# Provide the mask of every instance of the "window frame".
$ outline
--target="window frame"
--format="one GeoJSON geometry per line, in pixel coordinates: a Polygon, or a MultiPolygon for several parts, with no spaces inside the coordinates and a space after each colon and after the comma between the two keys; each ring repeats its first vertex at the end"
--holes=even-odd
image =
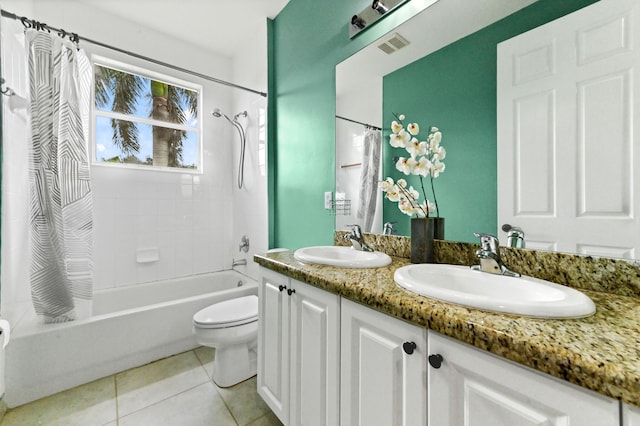
{"type": "Polygon", "coordinates": [[[92,77],[91,98],[90,102],[91,112],[90,121],[91,145],[90,150],[92,166],[130,169],[161,172],[196,174],[200,175],[204,173],[203,136],[203,86],[194,82],[127,63],[97,55],[92,55],[91,60],[93,72],[92,77]],[[196,91],[198,95],[197,127],[182,124],[166,122],[145,117],[141,117],[97,109],[95,103],[95,66],[100,66],[158,81],[190,90],[196,91]],[[128,163],[115,163],[97,160],[97,131],[96,127],[97,117],[104,117],[110,119],[119,119],[146,125],[163,127],[197,133],[198,152],[197,159],[198,163],[196,168],[169,167],[128,163]]]}

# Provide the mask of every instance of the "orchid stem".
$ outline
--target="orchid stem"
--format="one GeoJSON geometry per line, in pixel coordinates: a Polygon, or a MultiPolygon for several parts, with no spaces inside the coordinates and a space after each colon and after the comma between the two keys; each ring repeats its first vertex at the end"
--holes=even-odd
{"type": "MultiPolygon", "coordinates": [[[[429,218],[429,212],[428,199],[426,195],[426,191],[425,190],[422,176],[420,176],[420,181],[423,194],[427,208],[427,211],[425,217],[429,218]]],[[[437,204],[436,205],[437,207],[437,204]]]]}
{"type": "MultiPolygon", "coordinates": [[[[437,201],[436,197],[435,192],[433,181],[433,177],[434,176],[430,175],[430,179],[431,187],[434,199],[434,203],[436,207],[436,215],[439,219],[439,210],[437,201]]],[[[424,192],[424,189],[423,190],[424,192]]]]}

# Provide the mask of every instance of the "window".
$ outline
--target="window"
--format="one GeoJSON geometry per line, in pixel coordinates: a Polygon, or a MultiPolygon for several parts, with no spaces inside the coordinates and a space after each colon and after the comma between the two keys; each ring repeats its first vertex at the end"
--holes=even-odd
{"type": "Polygon", "coordinates": [[[199,120],[202,89],[198,86],[127,65],[108,61],[95,61],[94,66],[94,162],[98,164],[106,164],[155,169],[159,168],[197,171],[201,171],[201,121],[199,120]]]}

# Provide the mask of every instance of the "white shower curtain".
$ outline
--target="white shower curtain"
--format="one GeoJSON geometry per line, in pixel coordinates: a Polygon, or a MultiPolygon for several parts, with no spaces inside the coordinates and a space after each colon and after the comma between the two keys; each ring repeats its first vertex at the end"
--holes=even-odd
{"type": "Polygon", "coordinates": [[[91,65],[85,54],[72,43],[54,34],[28,29],[25,33],[28,61],[30,120],[29,163],[31,247],[31,294],[36,313],[42,317],[45,323],[62,322],[90,315],[93,281],[92,238],[92,201],[87,147],[89,102],[92,77],[91,65]]]}
{"type": "Polygon", "coordinates": [[[361,222],[361,227],[364,232],[372,232],[372,228],[373,224],[379,191],[380,171],[381,141],[381,131],[373,129],[368,129],[365,134],[364,140],[362,164],[361,168],[360,189],[357,213],[357,217],[361,222]]]}

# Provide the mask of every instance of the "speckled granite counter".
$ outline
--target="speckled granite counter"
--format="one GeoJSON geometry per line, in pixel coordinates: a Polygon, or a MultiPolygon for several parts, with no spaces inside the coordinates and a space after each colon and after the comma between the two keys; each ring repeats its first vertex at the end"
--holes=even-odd
{"type": "Polygon", "coordinates": [[[398,287],[393,280],[394,270],[409,263],[409,259],[393,256],[393,263],[387,267],[371,269],[347,269],[301,263],[294,259],[292,251],[255,255],[254,260],[262,266],[368,306],[385,313],[431,329],[519,363],[636,406],[640,406],[640,298],[589,290],[583,290],[597,305],[597,314],[584,319],[570,320],[547,320],[492,313],[462,307],[413,294],[398,287]]]}

